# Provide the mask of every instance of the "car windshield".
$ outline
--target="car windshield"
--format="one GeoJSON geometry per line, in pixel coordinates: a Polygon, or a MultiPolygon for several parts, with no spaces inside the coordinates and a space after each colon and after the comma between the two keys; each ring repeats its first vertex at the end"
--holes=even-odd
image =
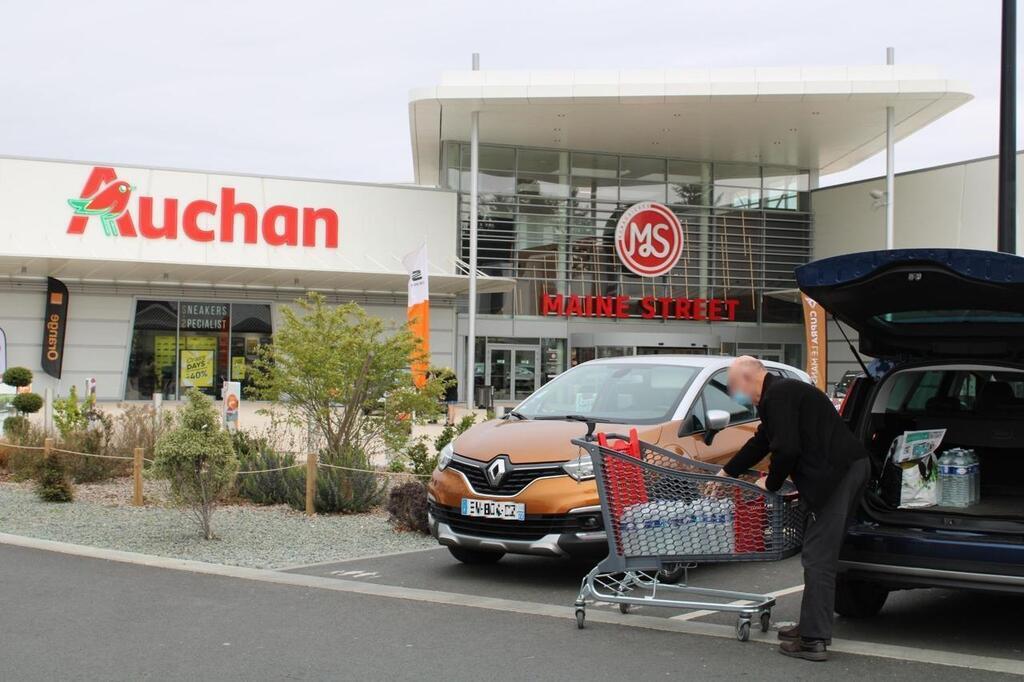
{"type": "Polygon", "coordinates": [[[517,407],[517,413],[529,419],[557,418],[571,415],[593,418],[598,421],[616,423],[656,423],[670,419],[684,392],[699,371],[697,367],[662,364],[618,362],[581,365],[561,375],[542,387],[517,407]]]}

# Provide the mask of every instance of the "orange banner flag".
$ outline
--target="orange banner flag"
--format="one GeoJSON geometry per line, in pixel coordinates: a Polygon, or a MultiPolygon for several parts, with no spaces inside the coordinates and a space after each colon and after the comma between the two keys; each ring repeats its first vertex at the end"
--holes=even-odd
{"type": "Polygon", "coordinates": [[[429,360],[429,286],[427,248],[424,243],[420,248],[404,257],[403,263],[409,275],[408,288],[408,308],[407,312],[409,324],[414,336],[420,340],[420,344],[416,356],[412,358],[411,366],[414,384],[421,389],[426,382],[429,360]]]}

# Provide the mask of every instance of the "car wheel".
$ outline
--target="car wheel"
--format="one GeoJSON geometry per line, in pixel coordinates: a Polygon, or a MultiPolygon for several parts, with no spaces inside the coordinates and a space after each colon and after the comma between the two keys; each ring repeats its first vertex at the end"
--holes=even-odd
{"type": "Polygon", "coordinates": [[[881,610],[889,594],[889,589],[876,583],[853,579],[841,575],[836,578],[835,605],[835,611],[842,616],[857,618],[874,616],[881,610]]]}
{"type": "Polygon", "coordinates": [[[471,565],[491,564],[497,562],[504,556],[504,552],[496,551],[485,551],[453,546],[448,547],[452,556],[463,563],[471,565]]]}

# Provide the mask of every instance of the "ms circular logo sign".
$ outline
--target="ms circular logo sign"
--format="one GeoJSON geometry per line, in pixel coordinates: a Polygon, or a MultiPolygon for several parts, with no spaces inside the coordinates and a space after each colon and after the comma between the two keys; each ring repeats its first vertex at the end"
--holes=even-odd
{"type": "Polygon", "coordinates": [[[666,206],[653,202],[643,202],[630,206],[618,221],[615,234],[615,248],[621,262],[632,272],[642,277],[655,277],[667,274],[675,267],[682,253],[684,234],[679,220],[666,206]]]}

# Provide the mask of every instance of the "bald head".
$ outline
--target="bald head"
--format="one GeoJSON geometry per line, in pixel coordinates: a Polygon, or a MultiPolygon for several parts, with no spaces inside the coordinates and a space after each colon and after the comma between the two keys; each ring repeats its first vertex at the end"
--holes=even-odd
{"type": "Polygon", "coordinates": [[[728,372],[728,384],[730,393],[735,395],[744,394],[749,397],[755,406],[760,400],[762,387],[767,370],[760,360],[751,356],[740,356],[731,363],[728,372]]]}

